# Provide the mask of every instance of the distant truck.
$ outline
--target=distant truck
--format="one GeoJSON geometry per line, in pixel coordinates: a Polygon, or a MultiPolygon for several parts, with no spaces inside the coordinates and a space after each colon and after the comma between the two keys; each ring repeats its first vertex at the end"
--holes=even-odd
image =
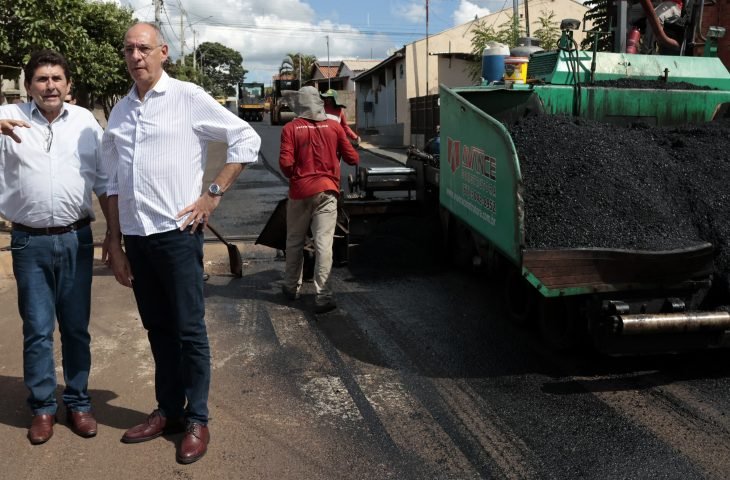
{"type": "Polygon", "coordinates": [[[263,83],[248,83],[240,82],[238,88],[238,116],[247,121],[262,121],[265,110],[265,92],[263,83]]]}
{"type": "Polygon", "coordinates": [[[285,80],[284,79],[274,80],[273,96],[271,101],[270,116],[271,125],[278,125],[286,123],[294,119],[295,115],[287,101],[282,95],[282,91],[287,90],[298,90],[300,87],[300,81],[295,79],[285,80]]]}

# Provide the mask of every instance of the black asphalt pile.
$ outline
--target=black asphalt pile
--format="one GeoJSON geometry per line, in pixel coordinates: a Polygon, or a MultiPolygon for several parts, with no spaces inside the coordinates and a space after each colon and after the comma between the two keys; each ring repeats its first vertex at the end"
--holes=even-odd
{"type": "Polygon", "coordinates": [[[685,82],[667,82],[661,79],[651,80],[646,80],[631,78],[619,78],[621,79],[596,81],[593,85],[584,85],[590,87],[592,86],[606,88],[636,89],[673,90],[715,90],[715,88],[707,86],[700,86],[685,82]]]}
{"type": "Polygon", "coordinates": [[[539,116],[524,119],[509,128],[519,156],[524,188],[526,245],[533,248],[571,248],[588,247],[638,249],[654,251],[688,247],[701,242],[710,242],[715,246],[717,267],[726,279],[730,268],[730,220],[730,120],[693,126],[659,128],[638,124],[621,127],[598,122],[561,116],[539,116]]]}

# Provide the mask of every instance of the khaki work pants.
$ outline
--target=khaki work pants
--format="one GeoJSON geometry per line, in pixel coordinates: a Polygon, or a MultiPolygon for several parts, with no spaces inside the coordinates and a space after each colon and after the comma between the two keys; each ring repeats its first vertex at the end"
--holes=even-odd
{"type": "Polygon", "coordinates": [[[331,292],[328,287],[328,281],[332,266],[333,258],[332,246],[337,219],[337,195],[333,192],[328,191],[319,193],[304,199],[288,199],[287,207],[286,267],[285,271],[284,286],[291,292],[298,292],[302,283],[303,259],[303,250],[308,230],[311,229],[316,254],[314,270],[314,283],[316,296],[319,300],[331,297],[331,292]]]}

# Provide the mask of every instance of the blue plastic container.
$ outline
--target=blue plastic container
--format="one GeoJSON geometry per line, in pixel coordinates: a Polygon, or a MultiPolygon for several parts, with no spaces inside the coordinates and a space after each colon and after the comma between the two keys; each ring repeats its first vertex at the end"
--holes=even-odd
{"type": "Polygon", "coordinates": [[[483,50],[482,57],[482,70],[481,74],[483,83],[490,83],[500,81],[502,81],[505,71],[505,58],[510,55],[509,48],[505,45],[497,43],[491,43],[483,50]]]}

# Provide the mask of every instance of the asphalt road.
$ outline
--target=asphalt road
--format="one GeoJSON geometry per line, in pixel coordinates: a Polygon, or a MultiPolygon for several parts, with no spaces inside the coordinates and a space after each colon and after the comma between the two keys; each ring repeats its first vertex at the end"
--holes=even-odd
{"type": "MultiPolygon", "coordinates": [[[[95,439],[81,439],[67,429],[62,408],[54,437],[45,445],[32,447],[25,438],[29,415],[24,404],[21,355],[22,339],[13,282],[5,261],[0,287],[0,364],[0,478],[209,479],[409,479],[536,478],[541,479],[730,478],[730,356],[724,352],[611,359],[588,353],[557,354],[545,348],[536,333],[512,326],[500,308],[501,285],[478,276],[437,267],[427,241],[431,231],[410,217],[384,226],[359,249],[350,266],[333,270],[333,285],[339,308],[331,314],[313,315],[312,285],[306,283],[302,300],[288,303],[279,292],[284,264],[275,251],[252,242],[278,200],[286,196],[286,186],[277,169],[279,127],[255,124],[263,139],[262,161],[245,171],[232,191],[228,192],[213,219],[223,234],[236,237],[244,258],[244,277],[236,280],[228,274],[225,250],[216,242],[206,243],[206,270],[212,275],[206,286],[207,319],[213,354],[213,381],[210,398],[212,443],[207,457],[188,467],[174,463],[176,435],[133,446],[119,443],[123,430],[142,420],[154,406],[152,360],[130,291],[116,284],[102,264],[95,267],[92,329],[93,359],[91,390],[101,430],[95,439]]],[[[209,178],[223,159],[221,148],[215,145],[210,153],[209,178]]],[[[363,162],[388,163],[363,152],[363,162]]]]}

